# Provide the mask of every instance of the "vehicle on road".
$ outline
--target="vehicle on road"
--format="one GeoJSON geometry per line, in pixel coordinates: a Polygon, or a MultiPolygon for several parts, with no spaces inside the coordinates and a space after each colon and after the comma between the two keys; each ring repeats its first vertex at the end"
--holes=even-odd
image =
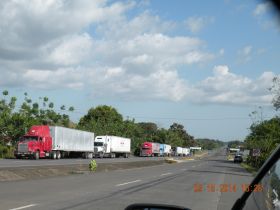
{"type": "Polygon", "coordinates": [[[243,159],[242,154],[236,154],[234,158],[234,163],[242,163],[243,161],[243,159]]]}
{"type": "Polygon", "coordinates": [[[59,159],[64,157],[73,155],[76,156],[80,156],[86,158],[93,158],[94,140],[94,133],[73,129],[56,126],[35,125],[31,127],[29,131],[22,137],[20,139],[17,145],[15,153],[15,157],[18,158],[26,157],[36,159],[42,158],[46,158],[59,159]]]}
{"type": "Polygon", "coordinates": [[[113,158],[122,156],[126,158],[128,158],[131,152],[131,139],[122,137],[114,136],[96,136],[94,144],[94,156],[97,157],[103,158],[104,157],[108,157],[113,158]]]}
{"type": "Polygon", "coordinates": [[[145,142],[141,144],[140,149],[140,156],[144,157],[147,156],[153,157],[156,156],[160,156],[160,145],[159,143],[151,142],[145,142]]]}
{"type": "Polygon", "coordinates": [[[191,155],[190,154],[190,149],[188,148],[182,148],[182,152],[184,157],[191,155]]]}
{"type": "Polygon", "coordinates": [[[172,150],[172,155],[175,156],[183,156],[183,148],[181,147],[173,147],[172,150]]]}
{"type": "Polygon", "coordinates": [[[171,145],[165,144],[160,144],[160,156],[162,156],[166,157],[171,155],[171,145]]]}

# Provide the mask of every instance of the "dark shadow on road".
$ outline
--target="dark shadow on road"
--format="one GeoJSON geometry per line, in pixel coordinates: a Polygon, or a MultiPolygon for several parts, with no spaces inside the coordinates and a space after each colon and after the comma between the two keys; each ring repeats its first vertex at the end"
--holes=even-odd
{"type": "Polygon", "coordinates": [[[241,167],[228,166],[224,165],[222,166],[215,166],[213,167],[222,168],[226,168],[233,171],[234,172],[238,172],[250,175],[252,175],[243,168],[241,167]]]}
{"type": "Polygon", "coordinates": [[[226,160],[216,159],[208,159],[210,160],[204,159],[208,161],[213,161],[223,163],[228,163],[226,164],[232,163],[233,165],[233,161],[226,160]]]}
{"type": "Polygon", "coordinates": [[[201,170],[187,170],[188,172],[201,173],[210,173],[223,174],[227,174],[231,175],[242,176],[253,177],[253,175],[244,173],[235,173],[223,171],[217,171],[201,170]]]}

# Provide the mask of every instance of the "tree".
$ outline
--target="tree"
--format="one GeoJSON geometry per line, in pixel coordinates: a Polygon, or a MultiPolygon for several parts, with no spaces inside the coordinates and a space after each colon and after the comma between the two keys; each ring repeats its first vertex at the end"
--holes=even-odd
{"type": "Polygon", "coordinates": [[[274,77],[273,80],[273,84],[271,88],[268,89],[274,94],[274,99],[273,97],[272,103],[275,109],[278,110],[280,109],[280,77],[278,76],[279,77],[274,77]]]}
{"type": "Polygon", "coordinates": [[[201,149],[211,150],[221,147],[224,145],[224,142],[217,140],[209,139],[205,138],[203,139],[196,139],[196,142],[199,143],[197,144],[203,148],[201,149]]]}
{"type": "MultiPolygon", "coordinates": [[[[70,119],[68,115],[62,115],[51,109],[54,106],[50,105],[54,103],[50,102],[49,107],[47,108],[45,103],[49,101],[47,97],[42,98],[45,99],[41,103],[35,102],[32,103],[32,99],[28,97],[28,93],[24,93],[25,98],[23,102],[20,106],[20,110],[15,110],[17,98],[15,97],[11,97],[8,99],[4,99],[0,100],[0,142],[5,142],[12,141],[14,144],[26,131],[28,129],[33,125],[39,124],[58,125],[64,126],[66,127],[70,126],[70,119]]],[[[8,91],[3,91],[3,95],[4,97],[8,96],[8,91]]]]}
{"type": "Polygon", "coordinates": [[[254,166],[259,168],[269,156],[271,153],[277,146],[280,142],[280,119],[279,117],[275,117],[269,120],[266,120],[258,124],[252,124],[250,128],[251,131],[249,135],[246,137],[245,142],[247,148],[250,149],[260,149],[261,151],[261,156],[252,158],[252,157],[248,159],[248,163],[254,166]]]}
{"type": "Polygon", "coordinates": [[[137,124],[139,125],[139,127],[143,130],[144,134],[143,132],[143,138],[147,139],[145,140],[148,141],[154,141],[155,137],[155,135],[157,131],[158,128],[156,124],[152,122],[141,122],[137,124]]]}
{"type": "Polygon", "coordinates": [[[174,146],[181,146],[186,147],[195,146],[196,143],[193,136],[189,135],[186,130],[185,130],[183,125],[177,123],[173,123],[170,127],[168,131],[169,131],[169,135],[168,133],[171,142],[172,142],[174,146]]]}
{"type": "Polygon", "coordinates": [[[122,115],[118,113],[116,109],[110,106],[104,105],[100,106],[95,107],[97,108],[91,108],[86,115],[81,118],[78,124],[78,128],[94,132],[98,135],[121,135],[121,131],[123,120],[122,115]]]}

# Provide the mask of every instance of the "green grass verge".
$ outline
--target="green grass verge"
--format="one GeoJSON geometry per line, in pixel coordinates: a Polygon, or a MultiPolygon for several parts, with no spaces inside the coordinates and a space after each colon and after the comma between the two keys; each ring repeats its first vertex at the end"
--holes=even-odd
{"type": "Polygon", "coordinates": [[[240,164],[241,166],[249,172],[253,174],[253,175],[257,175],[256,174],[258,170],[255,168],[251,166],[244,162],[240,164]]]}

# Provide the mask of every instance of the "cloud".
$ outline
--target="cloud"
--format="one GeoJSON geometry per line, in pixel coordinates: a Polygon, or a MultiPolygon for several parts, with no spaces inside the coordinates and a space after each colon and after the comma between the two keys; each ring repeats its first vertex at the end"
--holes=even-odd
{"type": "Polygon", "coordinates": [[[214,22],[214,18],[212,17],[190,17],[185,21],[185,25],[187,26],[187,29],[193,33],[197,33],[199,32],[207,25],[214,22]]]}
{"type": "Polygon", "coordinates": [[[272,4],[269,2],[264,2],[266,3],[262,3],[258,4],[253,12],[253,15],[256,16],[260,16],[265,14],[271,10],[272,8],[272,4]]]}
{"type": "Polygon", "coordinates": [[[254,80],[251,79],[244,76],[231,73],[228,66],[215,66],[213,70],[213,76],[208,77],[200,82],[195,87],[199,93],[199,97],[196,97],[196,102],[201,103],[206,103],[229,104],[239,104],[244,105],[253,104],[262,105],[266,105],[271,103],[272,97],[268,90],[272,83],[272,79],[276,76],[273,72],[264,72],[261,76],[254,80]]]}
{"type": "MultiPolygon", "coordinates": [[[[75,1],[23,1],[1,1],[0,12],[0,70],[0,86],[11,87],[28,87],[49,90],[64,88],[89,90],[94,97],[113,97],[126,99],[149,100],[165,100],[178,101],[187,100],[194,103],[228,103],[232,104],[261,103],[267,103],[269,96],[260,89],[265,89],[274,73],[266,72],[255,80],[232,73],[227,66],[218,66],[214,68],[213,75],[199,82],[191,83],[180,76],[180,71],[208,62],[224,54],[224,48],[216,53],[208,52],[206,41],[194,36],[174,35],[174,29],[177,23],[173,21],[166,21],[148,11],[131,16],[130,12],[137,7],[144,7],[143,4],[132,1],[122,2],[115,2],[102,0],[94,1],[89,0],[75,1]],[[258,81],[263,85],[257,85],[258,81]]],[[[189,18],[190,29],[195,33],[201,30],[210,21],[205,17],[189,18]]],[[[250,57],[252,51],[252,46],[247,46],[240,52],[250,57]]]]}
{"type": "Polygon", "coordinates": [[[48,46],[45,48],[51,48],[51,51],[49,57],[49,62],[52,62],[56,64],[67,65],[71,65],[78,64],[84,60],[85,59],[89,57],[89,53],[91,52],[93,42],[91,37],[86,33],[79,35],[75,35],[68,37],[64,38],[60,43],[56,44],[56,42],[50,44],[56,46],[48,46]]]}
{"type": "Polygon", "coordinates": [[[242,49],[238,51],[239,59],[242,62],[248,62],[250,59],[251,61],[253,48],[251,45],[248,45],[242,48],[242,49]]]}

